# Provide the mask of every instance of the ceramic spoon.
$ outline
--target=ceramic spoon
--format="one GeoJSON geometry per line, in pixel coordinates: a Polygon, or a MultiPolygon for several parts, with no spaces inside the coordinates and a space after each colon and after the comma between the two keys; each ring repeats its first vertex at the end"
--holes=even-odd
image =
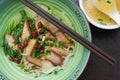
{"type": "Polygon", "coordinates": [[[116,0],[92,0],[93,3],[96,8],[110,17],[120,26],[120,15],[117,9],[116,2],[116,0]]]}

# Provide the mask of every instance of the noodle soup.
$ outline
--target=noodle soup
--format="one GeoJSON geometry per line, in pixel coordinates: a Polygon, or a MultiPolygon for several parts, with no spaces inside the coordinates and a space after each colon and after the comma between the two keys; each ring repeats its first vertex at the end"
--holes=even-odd
{"type": "MultiPolygon", "coordinates": [[[[6,30],[5,35],[5,39],[3,43],[3,45],[4,51],[9,60],[19,66],[19,68],[20,68],[26,72],[28,72],[36,76],[40,76],[41,73],[46,74],[50,74],[50,73],[58,71],[64,68],[65,65],[69,59],[73,54],[74,46],[74,41],[67,35],[60,30],[55,26],[43,18],[39,16],[35,13],[27,8],[27,9],[22,10],[17,14],[19,17],[17,21],[16,19],[16,24],[13,20],[13,23],[10,23],[9,28],[6,30]]],[[[44,6],[41,6],[50,13],[51,11],[52,10],[44,6]]],[[[58,12],[56,12],[60,14],[62,13],[58,12]]],[[[65,16],[64,18],[65,18],[68,20],[65,16]]],[[[61,18],[58,20],[62,20],[61,18]]],[[[62,16],[64,16],[63,14],[62,16]]],[[[70,23],[69,25],[71,25],[70,23]]]]}

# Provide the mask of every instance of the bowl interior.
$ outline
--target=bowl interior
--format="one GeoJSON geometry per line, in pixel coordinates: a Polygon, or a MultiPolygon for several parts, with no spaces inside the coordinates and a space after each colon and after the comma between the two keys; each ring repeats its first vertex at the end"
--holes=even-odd
{"type": "Polygon", "coordinates": [[[91,18],[88,14],[84,7],[83,1],[86,1],[84,0],[79,0],[79,3],[80,7],[84,13],[90,23],[99,28],[103,29],[112,30],[110,29],[115,29],[119,28],[119,25],[115,24],[106,25],[100,24],[91,18]]]}
{"type": "MultiPolygon", "coordinates": [[[[64,68],[64,69],[59,71],[57,75],[56,75],[53,73],[48,75],[42,74],[41,75],[41,76],[35,79],[32,75],[23,71],[15,64],[9,61],[7,56],[5,56],[3,49],[3,48],[4,47],[0,46],[1,55],[0,53],[0,75],[7,80],[9,79],[12,80],[23,80],[23,76],[24,78],[24,80],[58,80],[56,79],[63,80],[73,80],[77,78],[81,74],[85,67],[89,58],[90,52],[90,51],[85,48],[81,45],[79,43],[75,42],[75,49],[74,56],[72,56],[64,68]]],[[[57,0],[53,1],[49,0],[34,0],[34,2],[45,9],[50,8],[51,10],[52,11],[48,12],[60,20],[62,19],[63,22],[67,25],[73,29],[88,40],[91,41],[91,36],[89,27],[87,21],[84,16],[82,12],[77,8],[76,8],[74,4],[67,0],[57,0]]],[[[1,4],[0,7],[0,30],[2,33],[0,34],[1,38],[0,40],[1,40],[0,44],[2,45],[3,40],[6,29],[10,27],[11,25],[13,26],[17,24],[18,23],[21,16],[20,17],[19,11],[24,10],[22,9],[26,10],[27,14],[32,17],[33,15],[34,17],[35,13],[26,7],[17,0],[2,0],[4,1],[0,3],[1,4]],[[1,7],[2,6],[4,7],[1,7]]]]}

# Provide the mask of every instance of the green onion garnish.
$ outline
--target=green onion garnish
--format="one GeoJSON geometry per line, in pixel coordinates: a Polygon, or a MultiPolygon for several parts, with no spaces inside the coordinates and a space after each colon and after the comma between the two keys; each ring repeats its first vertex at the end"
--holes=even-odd
{"type": "Polygon", "coordinates": [[[98,19],[98,22],[103,25],[105,25],[107,24],[103,22],[103,19],[98,19]]]}
{"type": "Polygon", "coordinates": [[[107,4],[108,2],[110,5],[111,1],[112,0],[107,0],[107,4]]]}
{"type": "Polygon", "coordinates": [[[57,75],[58,73],[58,71],[54,71],[54,74],[57,75]]]}

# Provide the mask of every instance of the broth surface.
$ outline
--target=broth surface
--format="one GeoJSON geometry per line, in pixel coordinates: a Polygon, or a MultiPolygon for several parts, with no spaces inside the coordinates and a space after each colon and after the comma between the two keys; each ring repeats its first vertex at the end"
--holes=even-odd
{"type": "MultiPolygon", "coordinates": [[[[96,9],[91,0],[83,0],[84,6],[86,11],[89,16],[97,22],[105,25],[108,24],[115,24],[114,20],[113,20],[105,14],[96,9]]],[[[120,13],[120,4],[119,6],[120,0],[117,0],[117,7],[120,13]]]]}

